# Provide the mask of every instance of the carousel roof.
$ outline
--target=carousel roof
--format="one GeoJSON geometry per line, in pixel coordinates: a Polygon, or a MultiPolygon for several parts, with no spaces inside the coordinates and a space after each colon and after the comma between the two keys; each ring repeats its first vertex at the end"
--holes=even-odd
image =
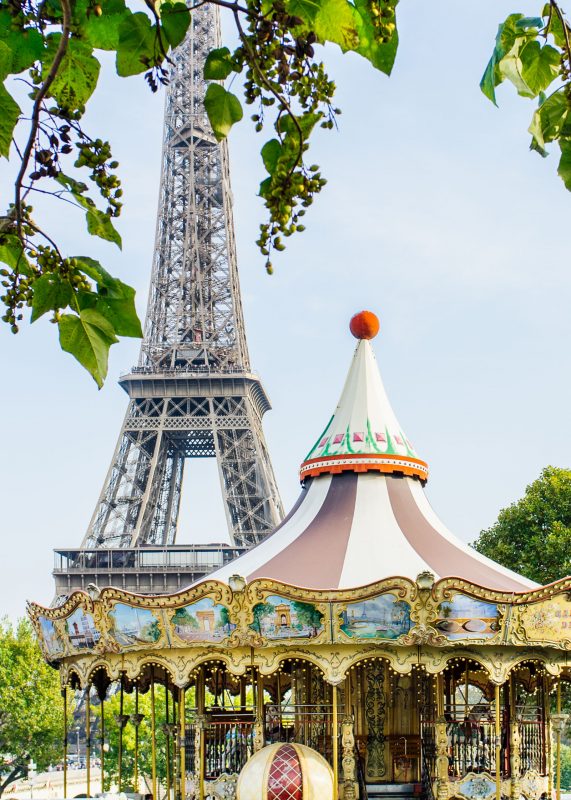
{"type": "Polygon", "coordinates": [[[378,330],[378,319],[370,312],[361,312],[351,320],[351,331],[359,340],[342,394],[333,416],[301,466],[302,491],[290,513],[269,537],[245,554],[208,577],[224,581],[236,573],[249,581],[255,578],[267,578],[298,586],[320,590],[357,588],[392,576],[414,578],[423,571],[430,571],[438,578],[454,576],[497,590],[526,591],[536,584],[481,555],[449,532],[430,506],[423,489],[428,475],[428,465],[420,459],[396,418],[385,391],[370,340],[378,330]]]}

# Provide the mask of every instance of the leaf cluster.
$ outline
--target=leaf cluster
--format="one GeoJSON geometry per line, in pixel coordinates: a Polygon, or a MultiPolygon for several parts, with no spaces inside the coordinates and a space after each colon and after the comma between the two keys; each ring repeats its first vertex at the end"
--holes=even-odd
{"type": "Polygon", "coordinates": [[[543,585],[571,575],[571,470],[549,466],[544,469],[538,479],[528,486],[523,497],[499,513],[497,522],[490,528],[483,531],[473,545],[477,551],[513,570],[543,585]]]}
{"type": "MultiPolygon", "coordinates": [[[[0,259],[5,263],[2,300],[7,308],[2,318],[17,334],[27,307],[32,309],[32,322],[47,311],[59,329],[60,343],[88,369],[100,387],[106,375],[108,350],[120,335],[140,336],[131,290],[108,276],[101,266],[86,268],[86,258],[69,256],[35,218],[31,201],[39,193],[50,195],[72,213],[83,211],[87,233],[122,246],[115,222],[121,211],[122,189],[110,145],[83,129],[83,114],[98,84],[100,72],[99,50],[114,53],[117,76],[126,77],[142,74],[153,91],[168,83],[174,50],[182,43],[202,5],[218,5],[233,19],[239,40],[238,48],[216,47],[205,60],[204,77],[209,82],[203,103],[215,138],[221,142],[244,116],[243,104],[254,107],[250,116],[256,131],[267,133],[260,152],[266,174],[258,189],[267,212],[257,243],[272,273],[271,253],[285,249],[284,239],[304,230],[304,215],[326,183],[317,164],[308,163],[307,152],[317,129],[334,129],[339,111],[333,105],[335,87],[317,53],[327,42],[366,58],[374,68],[390,75],[398,49],[397,0],[187,0],[136,0],[128,7],[124,0],[8,0],[0,6],[0,157],[15,159],[18,170],[12,199],[0,221],[0,259]],[[16,77],[29,87],[29,104],[22,109],[10,91],[16,77]],[[232,91],[232,81],[243,73],[243,99],[232,91]]],[[[496,88],[507,79],[522,96],[539,100],[530,128],[533,149],[546,156],[549,143],[556,143],[561,152],[558,170],[567,188],[571,190],[571,125],[569,118],[571,87],[571,30],[556,0],[550,0],[536,18],[512,13],[499,27],[493,52],[481,82],[482,91],[496,104],[496,88]]]]}
{"type": "Polygon", "coordinates": [[[58,673],[46,663],[41,653],[30,624],[25,619],[14,625],[4,619],[0,624],[0,752],[9,755],[25,764],[31,757],[36,763],[40,771],[61,759],[63,736],[63,710],[58,673]]]}
{"type": "Polygon", "coordinates": [[[567,189],[571,190],[571,37],[571,29],[557,2],[552,0],[543,7],[541,17],[526,17],[522,14],[511,14],[499,27],[493,52],[480,85],[485,95],[496,105],[496,87],[506,80],[512,83],[520,96],[538,100],[538,106],[533,115],[529,131],[532,137],[530,147],[544,157],[548,155],[546,144],[556,142],[560,150],[558,172],[567,189]]]}
{"type": "MultiPolygon", "coordinates": [[[[172,50],[183,42],[196,10],[180,0],[141,0],[140,8],[127,6],[124,0],[9,0],[0,10],[0,158],[14,153],[18,168],[13,200],[0,220],[0,259],[6,265],[2,272],[4,320],[17,334],[26,309],[31,308],[31,322],[50,312],[63,349],[73,354],[101,386],[106,376],[109,347],[121,336],[142,336],[134,306],[134,292],[86,256],[69,256],[35,218],[31,199],[39,192],[66,203],[66,211],[83,210],[87,232],[121,247],[121,239],[113,221],[120,215],[122,191],[109,143],[90,135],[82,126],[84,111],[98,84],[100,69],[98,51],[114,51],[117,76],[127,77],[143,73],[153,92],[168,82],[172,50]],[[22,110],[9,90],[15,76],[21,77],[30,87],[30,107],[22,110]]],[[[325,183],[317,166],[306,167],[304,156],[314,127],[333,128],[336,111],[330,106],[335,86],[315,57],[315,46],[329,42],[359,53],[387,74],[393,65],[397,42],[395,0],[249,0],[243,4],[221,0],[204,0],[227,9],[234,17],[241,44],[232,54],[228,48],[216,48],[204,63],[204,76],[209,82],[204,104],[215,136],[220,142],[244,115],[240,99],[222,84],[230,77],[245,70],[245,103],[259,106],[253,118],[257,131],[271,120],[273,135],[261,150],[268,176],[259,187],[268,212],[268,222],[262,225],[259,245],[270,272],[269,251],[285,249],[281,238],[303,230],[300,218],[325,183]]]]}

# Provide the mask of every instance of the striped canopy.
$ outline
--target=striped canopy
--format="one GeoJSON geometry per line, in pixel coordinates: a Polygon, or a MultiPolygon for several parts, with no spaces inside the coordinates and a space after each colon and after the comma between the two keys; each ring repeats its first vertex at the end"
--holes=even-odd
{"type": "Polygon", "coordinates": [[[235,573],[247,579],[266,578],[317,590],[357,588],[395,575],[415,579],[420,572],[431,571],[437,578],[455,576],[496,590],[525,591],[536,584],[481,555],[449,532],[428,503],[423,489],[429,468],[417,455],[397,420],[386,395],[372,348],[369,340],[360,340],[337,408],[329,423],[301,466],[302,490],[297,502],[282,523],[267,539],[239,558],[208,577],[225,581],[235,573]]]}

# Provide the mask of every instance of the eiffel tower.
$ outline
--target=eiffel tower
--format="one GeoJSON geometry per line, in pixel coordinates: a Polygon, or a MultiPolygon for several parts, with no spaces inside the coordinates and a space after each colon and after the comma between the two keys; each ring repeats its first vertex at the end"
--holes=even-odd
{"type": "MultiPolygon", "coordinates": [[[[227,144],[216,142],[202,104],[207,85],[203,77],[203,64],[210,49],[220,46],[219,9],[208,4],[194,14],[188,35],[173,55],[172,72],[166,98],[162,171],[155,248],[145,329],[138,365],[119,380],[131,399],[100,497],[79,551],[56,550],[56,591],[60,594],[86,585],[89,580],[117,582],[117,571],[139,573],[135,582],[123,578],[123,588],[149,589],[140,576],[145,563],[160,571],[159,557],[179,571],[182,584],[262,540],[282,518],[283,511],[260,421],[271,405],[259,379],[251,373],[241,302],[234,235],[227,144]],[[231,546],[215,558],[208,546],[193,546],[168,554],[175,541],[185,460],[198,457],[215,457],[217,462],[231,546]],[[162,551],[154,562],[148,548],[162,551]]],[[[174,583],[165,581],[161,589],[172,592],[174,583]]]]}

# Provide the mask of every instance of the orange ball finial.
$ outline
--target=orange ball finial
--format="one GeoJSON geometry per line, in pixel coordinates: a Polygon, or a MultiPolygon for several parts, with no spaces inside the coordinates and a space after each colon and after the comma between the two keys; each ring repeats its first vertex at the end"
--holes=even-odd
{"type": "Polygon", "coordinates": [[[363,310],[352,317],[350,321],[350,330],[353,336],[358,339],[372,339],[378,334],[380,327],[379,318],[372,312],[367,310],[363,310]]]}

